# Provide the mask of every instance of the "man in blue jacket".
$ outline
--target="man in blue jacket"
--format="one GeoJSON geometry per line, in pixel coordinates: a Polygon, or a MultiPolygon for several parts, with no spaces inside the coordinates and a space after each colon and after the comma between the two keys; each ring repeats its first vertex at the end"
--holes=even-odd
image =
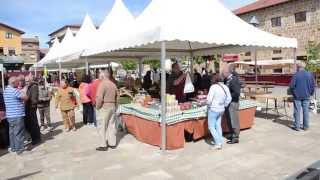
{"type": "Polygon", "coordinates": [[[306,131],[309,127],[309,110],[310,98],[313,94],[315,89],[315,82],[313,74],[305,70],[305,64],[301,63],[299,63],[297,69],[297,71],[292,78],[290,85],[290,89],[292,94],[294,98],[294,112],[293,116],[295,121],[293,127],[294,130],[299,131],[302,129],[306,131]],[[302,106],[303,116],[303,127],[301,127],[300,122],[300,118],[301,108],[302,106]]]}

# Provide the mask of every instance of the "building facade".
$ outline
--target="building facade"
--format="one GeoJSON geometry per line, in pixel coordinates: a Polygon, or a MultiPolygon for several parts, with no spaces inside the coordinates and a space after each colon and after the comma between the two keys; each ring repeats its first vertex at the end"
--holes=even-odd
{"type": "Polygon", "coordinates": [[[55,38],[58,38],[60,42],[61,42],[65,35],[68,28],[69,28],[75,37],[76,33],[80,30],[81,25],[66,25],[62,27],[49,34],[50,40],[51,41],[47,42],[49,46],[50,47],[51,47],[55,38]]]}
{"type": "Polygon", "coordinates": [[[0,57],[1,55],[8,56],[17,56],[21,55],[22,50],[21,43],[22,45],[22,41],[21,37],[24,32],[18,29],[5,24],[0,22],[0,57]]]}
{"type": "Polygon", "coordinates": [[[21,54],[24,60],[24,63],[25,69],[29,69],[30,65],[31,66],[40,60],[40,45],[38,36],[33,38],[22,38],[22,54],[21,54]]]}
{"type": "MultiPolygon", "coordinates": [[[[281,36],[295,38],[298,40],[298,46],[296,56],[298,60],[306,60],[307,56],[306,50],[308,42],[311,41],[320,44],[320,0],[258,0],[258,1],[238,9],[233,12],[245,21],[249,23],[254,16],[257,19],[259,23],[257,27],[265,31],[281,36]]],[[[272,60],[293,59],[294,54],[292,49],[273,49],[269,50],[257,51],[257,60],[272,60]]],[[[283,73],[289,73],[293,71],[288,67],[286,68],[269,70],[264,73],[272,73],[276,72],[283,73]]],[[[244,61],[252,61],[252,52],[243,52],[240,58],[244,61]]]]}

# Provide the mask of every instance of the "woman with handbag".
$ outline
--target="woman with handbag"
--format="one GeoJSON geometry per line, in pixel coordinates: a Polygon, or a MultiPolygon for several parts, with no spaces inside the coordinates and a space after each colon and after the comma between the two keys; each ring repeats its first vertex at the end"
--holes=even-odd
{"type": "Polygon", "coordinates": [[[221,78],[219,74],[213,76],[212,81],[213,83],[210,88],[209,93],[207,97],[208,113],[208,127],[212,136],[214,140],[214,148],[218,150],[222,150],[223,140],[222,130],[221,123],[222,116],[223,114],[225,109],[231,101],[231,97],[230,92],[227,86],[223,84],[222,78],[221,78]]]}

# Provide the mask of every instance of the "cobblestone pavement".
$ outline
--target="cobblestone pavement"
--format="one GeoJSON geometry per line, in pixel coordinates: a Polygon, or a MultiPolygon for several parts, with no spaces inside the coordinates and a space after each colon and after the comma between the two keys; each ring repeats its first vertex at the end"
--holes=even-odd
{"type": "MultiPolygon", "coordinates": [[[[106,152],[95,152],[98,141],[96,129],[89,127],[82,127],[75,132],[63,132],[60,113],[52,109],[51,114],[56,127],[53,132],[44,132],[43,136],[45,141],[40,145],[20,156],[2,151],[0,153],[0,179],[55,180],[104,180],[108,179],[131,180],[161,180],[172,179],[195,180],[254,179],[283,179],[293,174],[320,159],[320,119],[318,115],[311,114],[311,129],[306,132],[293,132],[287,125],[291,123],[285,117],[276,121],[263,119],[263,113],[256,117],[254,128],[241,132],[241,142],[237,145],[225,145],[222,151],[217,151],[210,149],[208,144],[204,140],[188,143],[184,149],[169,151],[164,154],[156,147],[144,144],[138,141],[132,135],[124,135],[117,149],[106,152]]],[[[77,121],[80,126],[80,114],[77,114],[77,121]]]]}

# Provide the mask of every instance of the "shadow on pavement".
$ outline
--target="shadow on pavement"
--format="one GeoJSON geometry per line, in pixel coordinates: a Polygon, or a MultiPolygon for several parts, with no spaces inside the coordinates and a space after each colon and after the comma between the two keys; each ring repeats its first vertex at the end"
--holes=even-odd
{"type": "Polygon", "coordinates": [[[0,157],[7,154],[8,152],[8,150],[6,149],[0,149],[0,157]]]}
{"type": "Polygon", "coordinates": [[[128,135],[128,132],[124,130],[118,130],[116,137],[117,140],[116,145],[117,146],[118,146],[123,138],[127,135],[128,135]]]}
{"type": "Polygon", "coordinates": [[[37,172],[29,173],[19,176],[6,179],[8,180],[20,180],[30,176],[32,176],[36,174],[41,173],[41,171],[35,171],[37,172]]]}
{"type": "Polygon", "coordinates": [[[280,119],[273,120],[274,123],[277,123],[287,127],[291,128],[293,122],[292,121],[280,119]]]}

